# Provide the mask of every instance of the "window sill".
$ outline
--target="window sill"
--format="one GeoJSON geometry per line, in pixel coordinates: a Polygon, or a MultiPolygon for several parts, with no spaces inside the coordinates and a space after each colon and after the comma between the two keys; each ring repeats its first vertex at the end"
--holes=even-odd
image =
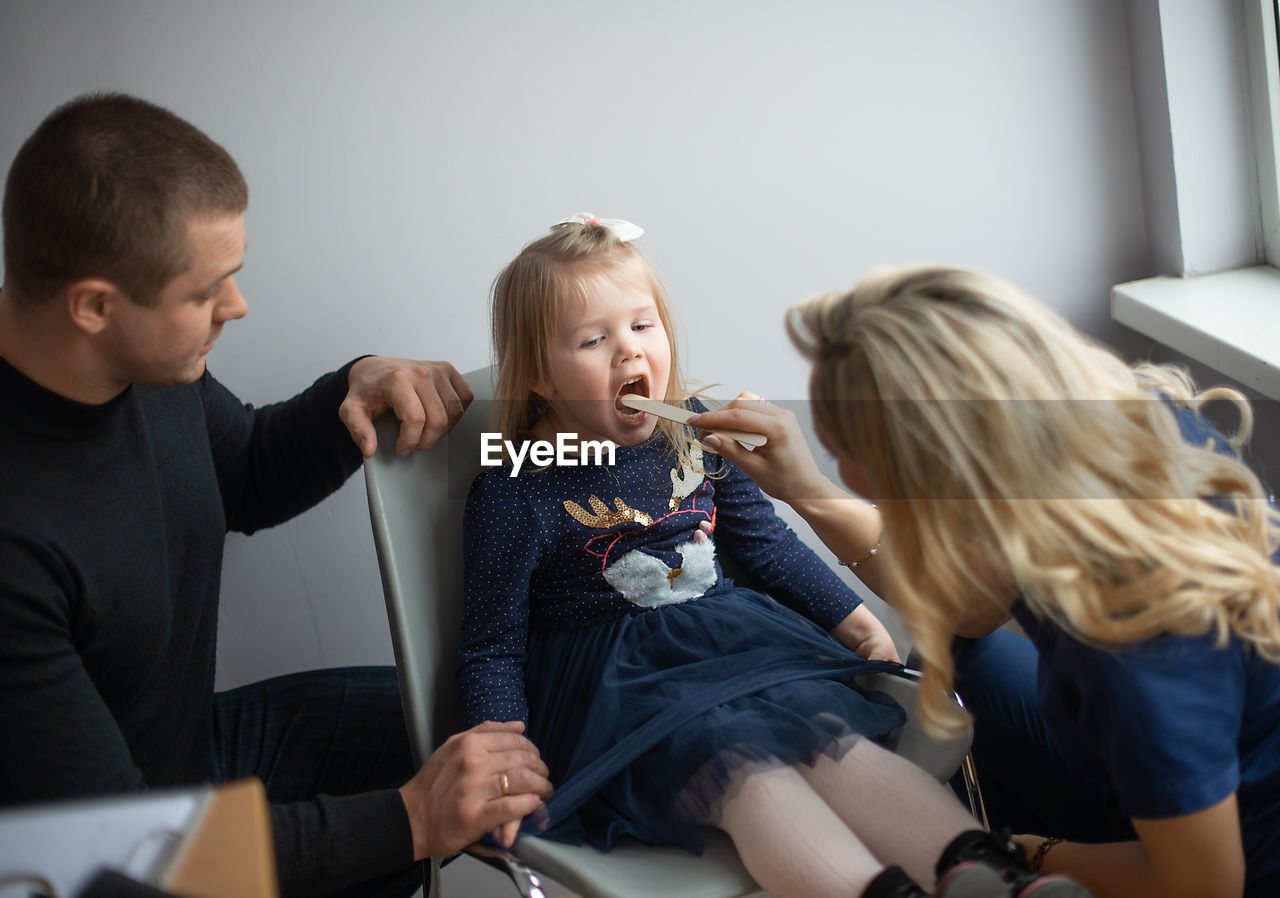
{"type": "Polygon", "coordinates": [[[1159,277],[1116,285],[1112,290],[1112,318],[1206,365],[1272,399],[1280,399],[1280,271],[1267,265],[1187,278],[1159,277]]]}

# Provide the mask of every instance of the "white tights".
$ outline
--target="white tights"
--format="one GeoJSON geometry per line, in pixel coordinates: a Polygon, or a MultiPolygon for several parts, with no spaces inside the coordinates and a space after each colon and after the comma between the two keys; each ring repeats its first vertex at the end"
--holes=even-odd
{"type": "Polygon", "coordinates": [[[859,739],[837,762],[822,754],[812,769],[804,764],[749,774],[711,823],[729,834],[745,865],[758,884],[776,898],[856,898],[885,866],[897,864],[924,887],[932,886],[937,856],[957,835],[979,826],[946,788],[916,766],[866,739],[859,739]]]}

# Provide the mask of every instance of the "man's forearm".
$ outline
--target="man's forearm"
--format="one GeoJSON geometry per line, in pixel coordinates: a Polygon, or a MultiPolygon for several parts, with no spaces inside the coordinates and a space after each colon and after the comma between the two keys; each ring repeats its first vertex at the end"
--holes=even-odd
{"type": "Polygon", "coordinates": [[[321,896],[409,869],[413,863],[413,844],[408,816],[398,790],[389,789],[340,797],[321,795],[314,800],[270,806],[270,814],[282,897],[321,896]]]}

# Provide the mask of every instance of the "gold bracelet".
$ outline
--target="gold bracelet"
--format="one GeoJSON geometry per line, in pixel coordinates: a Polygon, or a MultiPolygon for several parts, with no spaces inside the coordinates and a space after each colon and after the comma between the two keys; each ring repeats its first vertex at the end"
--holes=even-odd
{"type": "Polygon", "coordinates": [[[866,562],[876,555],[881,545],[883,537],[883,532],[874,544],[863,558],[850,562],[837,559],[838,564],[848,567],[851,570],[866,562]]]}
{"type": "Polygon", "coordinates": [[[1061,837],[1047,837],[1040,844],[1028,863],[1032,872],[1039,874],[1050,850],[1056,845],[1066,840],[1061,837]]]}

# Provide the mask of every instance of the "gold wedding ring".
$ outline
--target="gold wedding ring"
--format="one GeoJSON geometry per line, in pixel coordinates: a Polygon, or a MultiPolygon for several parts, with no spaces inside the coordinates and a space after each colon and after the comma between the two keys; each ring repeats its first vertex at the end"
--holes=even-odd
{"type": "Polygon", "coordinates": [[[498,773],[502,796],[510,796],[510,786],[508,777],[506,772],[498,773]]]}

